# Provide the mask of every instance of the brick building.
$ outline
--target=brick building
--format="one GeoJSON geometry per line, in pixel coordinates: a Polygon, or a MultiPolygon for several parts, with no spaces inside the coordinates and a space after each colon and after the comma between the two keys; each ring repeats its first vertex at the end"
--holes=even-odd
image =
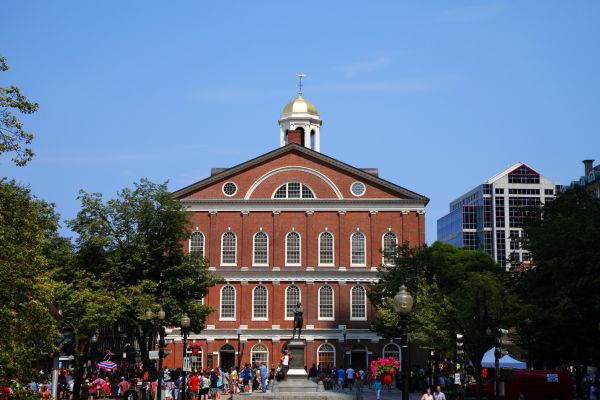
{"type": "MultiPolygon", "coordinates": [[[[194,367],[237,366],[238,331],[240,335],[240,362],[266,361],[268,365],[277,363],[283,346],[291,336],[295,303],[300,300],[304,308],[305,362],[332,366],[349,365],[364,368],[371,359],[385,354],[399,357],[399,344],[383,339],[369,329],[376,314],[366,295],[366,287],[377,280],[377,268],[389,260],[385,252],[397,243],[408,241],[412,246],[424,243],[426,197],[380,178],[377,169],[356,168],[320,153],[320,130],[322,122],[315,106],[303,98],[301,91],[295,100],[286,105],[280,119],[280,148],[231,168],[214,168],[209,177],[173,193],[193,214],[193,232],[188,245],[188,250],[200,252],[209,260],[211,269],[226,282],[213,287],[203,302],[217,310],[208,317],[205,331],[190,334],[188,354],[194,367]]],[[[181,367],[183,363],[183,345],[179,328],[168,330],[169,347],[174,351],[164,360],[167,367],[181,367]]]]}

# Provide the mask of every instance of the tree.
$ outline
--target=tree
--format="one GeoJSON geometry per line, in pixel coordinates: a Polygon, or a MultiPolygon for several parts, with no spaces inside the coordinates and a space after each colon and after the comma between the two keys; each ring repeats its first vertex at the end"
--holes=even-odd
{"type": "MultiPolygon", "coordinates": [[[[24,166],[31,160],[34,155],[32,149],[25,146],[30,144],[33,139],[33,134],[24,130],[22,124],[13,112],[17,111],[23,114],[32,114],[38,110],[38,104],[27,100],[18,87],[13,86],[7,87],[0,87],[0,155],[4,153],[14,153],[12,160],[17,166],[24,166]]],[[[6,72],[9,68],[4,57],[0,56],[0,72],[6,72]]]]}
{"type": "Polygon", "coordinates": [[[508,291],[507,277],[492,258],[486,253],[480,250],[467,250],[436,241],[431,247],[426,246],[411,248],[406,244],[399,246],[395,265],[383,268],[380,274],[380,282],[372,287],[370,297],[378,309],[382,322],[375,326],[379,332],[388,337],[396,331],[397,318],[391,310],[391,299],[402,284],[406,285],[415,298],[415,304],[411,318],[409,329],[413,341],[427,348],[449,350],[453,344],[456,332],[464,335],[464,351],[473,364],[478,384],[477,390],[479,399],[481,391],[481,361],[485,352],[493,346],[493,338],[488,335],[488,330],[509,324],[509,320],[517,307],[518,299],[508,291]]]}
{"type": "Polygon", "coordinates": [[[578,186],[563,192],[553,201],[543,207],[541,220],[529,222],[525,227],[525,238],[522,246],[530,251],[533,259],[533,267],[515,275],[518,292],[528,306],[518,327],[523,334],[520,341],[525,345],[529,344],[536,359],[545,362],[550,367],[573,361],[578,365],[587,365],[591,359],[600,360],[599,338],[600,334],[600,244],[600,200],[592,197],[590,193],[578,186]],[[528,324],[522,323],[527,319],[528,324]]]}
{"type": "Polygon", "coordinates": [[[59,218],[52,205],[34,197],[28,189],[18,185],[14,181],[0,180],[0,324],[2,331],[0,338],[0,381],[14,378],[21,382],[28,382],[32,375],[34,361],[42,354],[53,354],[59,333],[56,324],[48,306],[52,299],[55,289],[54,282],[48,277],[47,270],[53,266],[53,258],[61,252],[62,241],[57,232],[59,218]]]}
{"type": "Polygon", "coordinates": [[[148,366],[148,351],[155,336],[151,325],[143,317],[147,309],[157,310],[163,307],[167,316],[166,324],[177,325],[182,314],[187,312],[192,322],[191,329],[197,333],[203,329],[206,316],[213,310],[200,302],[217,280],[208,270],[206,260],[196,255],[185,256],[183,245],[190,235],[189,215],[182,206],[167,190],[166,184],[156,184],[143,179],[131,189],[127,188],[118,193],[117,198],[104,202],[100,194],[92,194],[82,191],[80,197],[82,207],[74,220],[69,221],[69,226],[79,235],[76,242],[77,252],[74,270],[92,277],[110,292],[121,295],[123,311],[117,321],[128,327],[129,333],[138,340],[143,363],[148,366]]]}

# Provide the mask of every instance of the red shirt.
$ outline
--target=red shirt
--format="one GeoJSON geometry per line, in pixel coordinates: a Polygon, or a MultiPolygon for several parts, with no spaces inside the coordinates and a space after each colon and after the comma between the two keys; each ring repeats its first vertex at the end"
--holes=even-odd
{"type": "Polygon", "coordinates": [[[200,390],[199,389],[199,380],[198,376],[194,375],[188,381],[190,389],[196,391],[200,390]]]}

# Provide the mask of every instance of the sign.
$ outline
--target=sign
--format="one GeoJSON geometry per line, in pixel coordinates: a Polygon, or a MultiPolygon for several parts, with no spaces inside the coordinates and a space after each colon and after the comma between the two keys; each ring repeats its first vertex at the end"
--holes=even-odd
{"type": "Polygon", "coordinates": [[[159,351],[157,350],[152,350],[154,351],[149,351],[149,359],[152,360],[158,360],[159,358],[159,351]]]}
{"type": "Polygon", "coordinates": [[[460,373],[455,373],[454,376],[455,384],[457,385],[461,385],[461,378],[460,373]]]}
{"type": "Polygon", "coordinates": [[[186,372],[191,372],[192,368],[191,365],[191,358],[189,357],[184,357],[183,364],[183,371],[186,372]]]}
{"type": "Polygon", "coordinates": [[[547,374],[547,382],[557,383],[559,382],[559,378],[558,374],[547,374]]]}

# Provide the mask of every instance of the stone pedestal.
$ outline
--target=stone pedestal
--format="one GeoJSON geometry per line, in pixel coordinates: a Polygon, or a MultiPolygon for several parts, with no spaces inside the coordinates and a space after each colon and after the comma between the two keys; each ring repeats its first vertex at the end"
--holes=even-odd
{"type": "Polygon", "coordinates": [[[304,364],[305,342],[299,339],[292,339],[287,345],[287,349],[291,356],[289,364],[289,368],[286,379],[280,382],[276,382],[273,388],[273,392],[293,392],[300,393],[317,392],[319,388],[318,384],[309,379],[308,380],[308,375],[304,368],[304,364]]]}

